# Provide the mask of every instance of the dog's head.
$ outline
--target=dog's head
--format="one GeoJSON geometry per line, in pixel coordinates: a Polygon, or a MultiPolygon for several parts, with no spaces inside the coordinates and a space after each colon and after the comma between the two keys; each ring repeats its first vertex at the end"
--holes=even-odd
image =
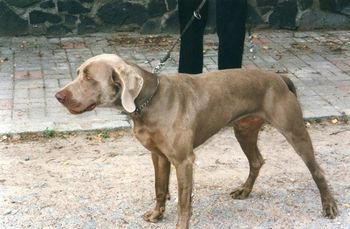
{"type": "Polygon", "coordinates": [[[123,61],[119,56],[111,54],[103,54],[91,58],[86,61],[78,68],[76,79],[57,92],[55,96],[59,102],[63,104],[72,114],[79,114],[84,112],[93,110],[97,106],[101,106],[122,105],[125,110],[130,113],[134,112],[136,108],[135,101],[141,90],[143,85],[143,79],[137,69],[123,61]]]}

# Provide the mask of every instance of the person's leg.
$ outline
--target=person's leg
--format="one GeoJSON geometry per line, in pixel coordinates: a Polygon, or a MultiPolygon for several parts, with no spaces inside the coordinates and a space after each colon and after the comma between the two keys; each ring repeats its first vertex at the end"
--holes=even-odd
{"type": "Polygon", "coordinates": [[[218,69],[222,69],[235,68],[240,68],[242,64],[242,58],[244,46],[245,32],[245,26],[247,6],[247,0],[216,0],[216,18],[217,32],[219,39],[218,69]]]}
{"type": "MultiPolygon", "coordinates": [[[[208,9],[208,1],[207,1],[200,12],[201,16],[200,20],[195,19],[191,25],[185,33],[181,39],[180,51],[179,66],[178,73],[190,73],[192,74],[201,73],[203,68],[203,36],[206,23],[207,19],[208,9]]],[[[178,0],[178,7],[180,27],[180,31],[181,33],[192,16],[194,12],[203,0],[178,0]]]]}

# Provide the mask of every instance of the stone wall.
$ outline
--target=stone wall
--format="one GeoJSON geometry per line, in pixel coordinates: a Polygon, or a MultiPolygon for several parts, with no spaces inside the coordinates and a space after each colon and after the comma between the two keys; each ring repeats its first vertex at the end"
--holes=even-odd
{"type": "MultiPolygon", "coordinates": [[[[96,32],[137,31],[145,33],[178,32],[177,7],[177,0],[43,0],[0,0],[0,35],[24,35],[28,34],[37,35],[58,35],[81,34],[96,32]]],[[[248,23],[255,25],[291,29],[317,29],[321,28],[340,29],[350,29],[350,0],[249,0],[249,12],[248,23]]],[[[208,30],[215,30],[215,0],[210,0],[210,14],[208,25],[208,30]]]]}

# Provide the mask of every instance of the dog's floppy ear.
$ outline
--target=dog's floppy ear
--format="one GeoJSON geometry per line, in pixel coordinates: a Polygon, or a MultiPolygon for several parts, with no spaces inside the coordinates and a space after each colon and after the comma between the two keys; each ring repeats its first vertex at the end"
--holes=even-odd
{"type": "Polygon", "coordinates": [[[136,109],[135,100],[141,91],[143,84],[143,79],[132,67],[125,64],[125,65],[114,67],[113,80],[116,83],[121,85],[121,99],[122,105],[125,110],[130,113],[134,112],[136,109]],[[119,77],[120,81],[116,79],[119,77]]]}

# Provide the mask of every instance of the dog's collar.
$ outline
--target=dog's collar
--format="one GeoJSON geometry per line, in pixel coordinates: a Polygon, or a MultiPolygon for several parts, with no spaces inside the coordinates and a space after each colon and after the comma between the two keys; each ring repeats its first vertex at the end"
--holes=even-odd
{"type": "Polygon", "coordinates": [[[157,92],[159,87],[160,81],[160,79],[158,75],[157,78],[157,84],[155,89],[153,93],[145,102],[138,106],[136,106],[136,108],[134,112],[132,112],[139,115],[141,114],[143,109],[149,104],[157,92]]]}

